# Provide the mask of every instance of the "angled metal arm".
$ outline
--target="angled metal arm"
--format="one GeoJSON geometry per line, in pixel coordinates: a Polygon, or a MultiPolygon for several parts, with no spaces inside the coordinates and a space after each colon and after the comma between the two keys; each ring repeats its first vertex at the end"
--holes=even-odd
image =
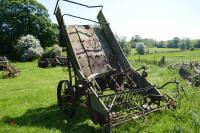
{"type": "Polygon", "coordinates": [[[181,82],[177,81],[170,81],[166,83],[157,89],[162,89],[166,86],[170,84],[179,84],[181,82]]]}
{"type": "MultiPolygon", "coordinates": [[[[101,8],[102,11],[103,7],[102,5],[94,6],[90,6],[80,3],[68,0],[62,0],[63,1],[74,4],[85,7],[90,8],[101,8]]],[[[56,8],[57,10],[58,5],[61,0],[58,0],[57,1],[54,12],[55,15],[56,12],[56,8]]]]}
{"type": "Polygon", "coordinates": [[[182,85],[179,81],[175,80],[176,81],[171,81],[166,83],[157,89],[162,89],[166,86],[170,84],[176,84],[177,86],[177,90],[179,94],[179,88],[181,92],[182,91],[184,94],[186,98],[187,99],[188,99],[185,91],[182,85]],[[180,85],[180,86],[179,87],[179,85],[180,85]]]}
{"type": "Polygon", "coordinates": [[[99,24],[100,23],[94,20],[89,19],[77,16],[70,14],[63,14],[63,16],[61,17],[68,16],[80,19],[92,22],[99,24]]]}
{"type": "Polygon", "coordinates": [[[93,6],[89,6],[81,3],[75,2],[68,0],[61,0],[67,2],[78,5],[83,6],[89,8],[99,8],[103,9],[103,6],[101,5],[93,6]]]}

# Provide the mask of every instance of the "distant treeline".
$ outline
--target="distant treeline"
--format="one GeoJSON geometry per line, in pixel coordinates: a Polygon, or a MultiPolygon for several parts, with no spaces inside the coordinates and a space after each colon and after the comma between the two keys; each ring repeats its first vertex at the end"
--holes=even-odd
{"type": "Polygon", "coordinates": [[[193,48],[200,48],[200,39],[193,40],[189,38],[182,38],[182,39],[178,37],[174,37],[173,39],[166,41],[157,41],[153,39],[148,39],[146,38],[144,39],[138,35],[134,35],[136,36],[133,36],[129,42],[126,42],[130,44],[132,48],[135,48],[137,43],[139,42],[143,42],[145,46],[149,48],[153,47],[162,48],[179,48],[183,50],[185,50],[193,48]]]}
{"type": "Polygon", "coordinates": [[[137,35],[135,35],[129,40],[124,36],[121,37],[116,34],[117,35],[115,35],[117,39],[125,54],[128,55],[130,52],[131,48],[136,48],[136,49],[139,54],[145,54],[146,52],[146,48],[151,48],[155,47],[160,48],[180,48],[182,50],[193,50],[195,48],[200,48],[200,39],[196,39],[184,38],[174,37],[173,39],[166,41],[157,41],[153,39],[143,38],[141,36],[137,35]]]}

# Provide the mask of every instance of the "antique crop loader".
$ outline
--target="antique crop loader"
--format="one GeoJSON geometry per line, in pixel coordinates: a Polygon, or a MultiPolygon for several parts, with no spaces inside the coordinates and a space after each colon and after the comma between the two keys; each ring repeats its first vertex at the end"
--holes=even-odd
{"type": "MultiPolygon", "coordinates": [[[[102,11],[103,6],[90,6],[67,0],[61,0],[63,1],[89,8],[101,8],[97,17],[98,21],[93,20],[69,14],[62,14],[59,5],[59,0],[58,0],[55,9],[55,13],[59,26],[60,34],[59,41],[61,46],[65,46],[67,50],[67,58],[68,64],[69,80],[60,81],[57,88],[57,98],[60,109],[69,115],[73,117],[78,103],[87,107],[91,119],[95,124],[99,124],[106,132],[110,132],[111,128],[154,112],[166,107],[175,107],[176,103],[174,99],[166,94],[161,94],[157,88],[153,85],[143,76],[136,71],[129,63],[110,28],[109,24],[105,18],[102,11]],[[68,16],[89,21],[96,23],[94,26],[90,25],[65,25],[63,16],[68,16]],[[80,100],[83,96],[87,100],[80,100]]],[[[176,81],[175,81],[170,83],[180,84],[176,81]]],[[[165,87],[168,83],[161,87],[161,88],[165,87]]]]}

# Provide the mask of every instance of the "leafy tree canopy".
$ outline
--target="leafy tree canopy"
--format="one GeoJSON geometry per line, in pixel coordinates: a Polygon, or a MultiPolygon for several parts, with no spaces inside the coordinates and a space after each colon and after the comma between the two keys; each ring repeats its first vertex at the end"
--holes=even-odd
{"type": "Polygon", "coordinates": [[[3,51],[8,51],[12,50],[17,43],[17,41],[20,37],[24,35],[31,34],[35,36],[36,38],[40,40],[42,46],[44,47],[53,45],[56,41],[56,25],[51,23],[51,21],[49,18],[48,12],[46,8],[35,0],[0,0],[0,37],[1,35],[0,42],[0,48],[5,50],[3,51]]]}
{"type": "Polygon", "coordinates": [[[126,37],[124,36],[119,36],[116,34],[115,33],[115,37],[117,40],[124,53],[126,56],[130,54],[131,48],[131,46],[129,42],[128,42],[126,37]]]}

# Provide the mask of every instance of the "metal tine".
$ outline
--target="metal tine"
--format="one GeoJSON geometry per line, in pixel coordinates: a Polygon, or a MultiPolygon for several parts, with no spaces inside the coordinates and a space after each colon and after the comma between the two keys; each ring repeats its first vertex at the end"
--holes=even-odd
{"type": "Polygon", "coordinates": [[[108,107],[109,105],[109,109],[112,101],[112,97],[108,97],[107,104],[108,107]]]}
{"type": "Polygon", "coordinates": [[[131,97],[132,94],[131,93],[127,93],[124,99],[126,99],[122,102],[125,104],[123,104],[125,108],[128,104],[129,107],[131,101],[132,100],[130,100],[132,96],[131,97]]]}
{"type": "Polygon", "coordinates": [[[109,97],[102,97],[104,98],[104,102],[107,107],[109,104],[109,97]]]}
{"type": "Polygon", "coordinates": [[[138,110],[132,111],[134,112],[129,112],[128,114],[124,116],[122,112],[127,112],[135,109],[138,107],[134,107],[130,108],[126,110],[122,110],[119,112],[117,117],[113,117],[112,122],[119,121],[119,120],[122,121],[122,120],[132,116],[137,115],[138,112],[139,114],[138,110]]]}
{"type": "Polygon", "coordinates": [[[122,108],[126,107],[127,102],[127,98],[128,100],[131,95],[132,94],[128,93],[126,94],[120,94],[120,98],[122,98],[122,101],[121,101],[117,103],[116,102],[116,107],[117,105],[120,109],[124,109],[122,108]],[[124,97],[125,97],[125,98],[124,99],[124,97]],[[126,103],[126,104],[125,105],[125,103],[126,103]]]}
{"type": "Polygon", "coordinates": [[[119,104],[118,104],[120,108],[123,108],[125,101],[124,103],[125,98],[123,97],[127,94],[121,94],[120,97],[122,99],[119,104]]]}
{"type": "Polygon", "coordinates": [[[117,97],[117,99],[114,105],[117,106],[122,104],[123,103],[118,100],[119,99],[120,99],[122,95],[123,94],[118,94],[117,97]]]}
{"type": "Polygon", "coordinates": [[[124,108],[126,106],[127,102],[127,96],[129,93],[128,94],[124,94],[122,97],[122,99],[121,106],[122,104],[121,108],[124,108]]]}
{"type": "Polygon", "coordinates": [[[111,97],[113,96],[109,96],[105,97],[101,97],[105,100],[103,100],[105,104],[109,109],[110,107],[110,103],[111,103],[113,98],[111,97]]]}
{"type": "Polygon", "coordinates": [[[116,104],[121,108],[122,106],[119,105],[123,105],[123,95],[125,94],[119,94],[118,98],[119,98],[120,101],[116,104]],[[121,101],[121,99],[122,99],[122,100],[121,101]]]}
{"type": "Polygon", "coordinates": [[[117,96],[118,95],[115,95],[112,100],[110,104],[109,103],[110,111],[111,111],[114,104],[116,100],[117,96]]]}
{"type": "MultiPolygon", "coordinates": [[[[117,105],[121,105],[122,103],[121,98],[122,94],[119,94],[118,97],[119,100],[118,101],[119,104],[117,105]]],[[[120,108],[121,108],[121,107],[120,106],[120,108]]]]}
{"type": "Polygon", "coordinates": [[[124,94],[120,94],[123,95],[123,101],[121,102],[115,102],[115,106],[124,107],[128,104],[129,106],[130,104],[130,102],[134,101],[132,100],[134,96],[132,93],[128,93],[124,94]],[[126,103],[126,104],[125,105],[125,103],[126,103]]]}
{"type": "Polygon", "coordinates": [[[129,98],[130,103],[132,107],[135,106],[135,101],[134,97],[135,95],[131,93],[131,96],[129,98]]]}

